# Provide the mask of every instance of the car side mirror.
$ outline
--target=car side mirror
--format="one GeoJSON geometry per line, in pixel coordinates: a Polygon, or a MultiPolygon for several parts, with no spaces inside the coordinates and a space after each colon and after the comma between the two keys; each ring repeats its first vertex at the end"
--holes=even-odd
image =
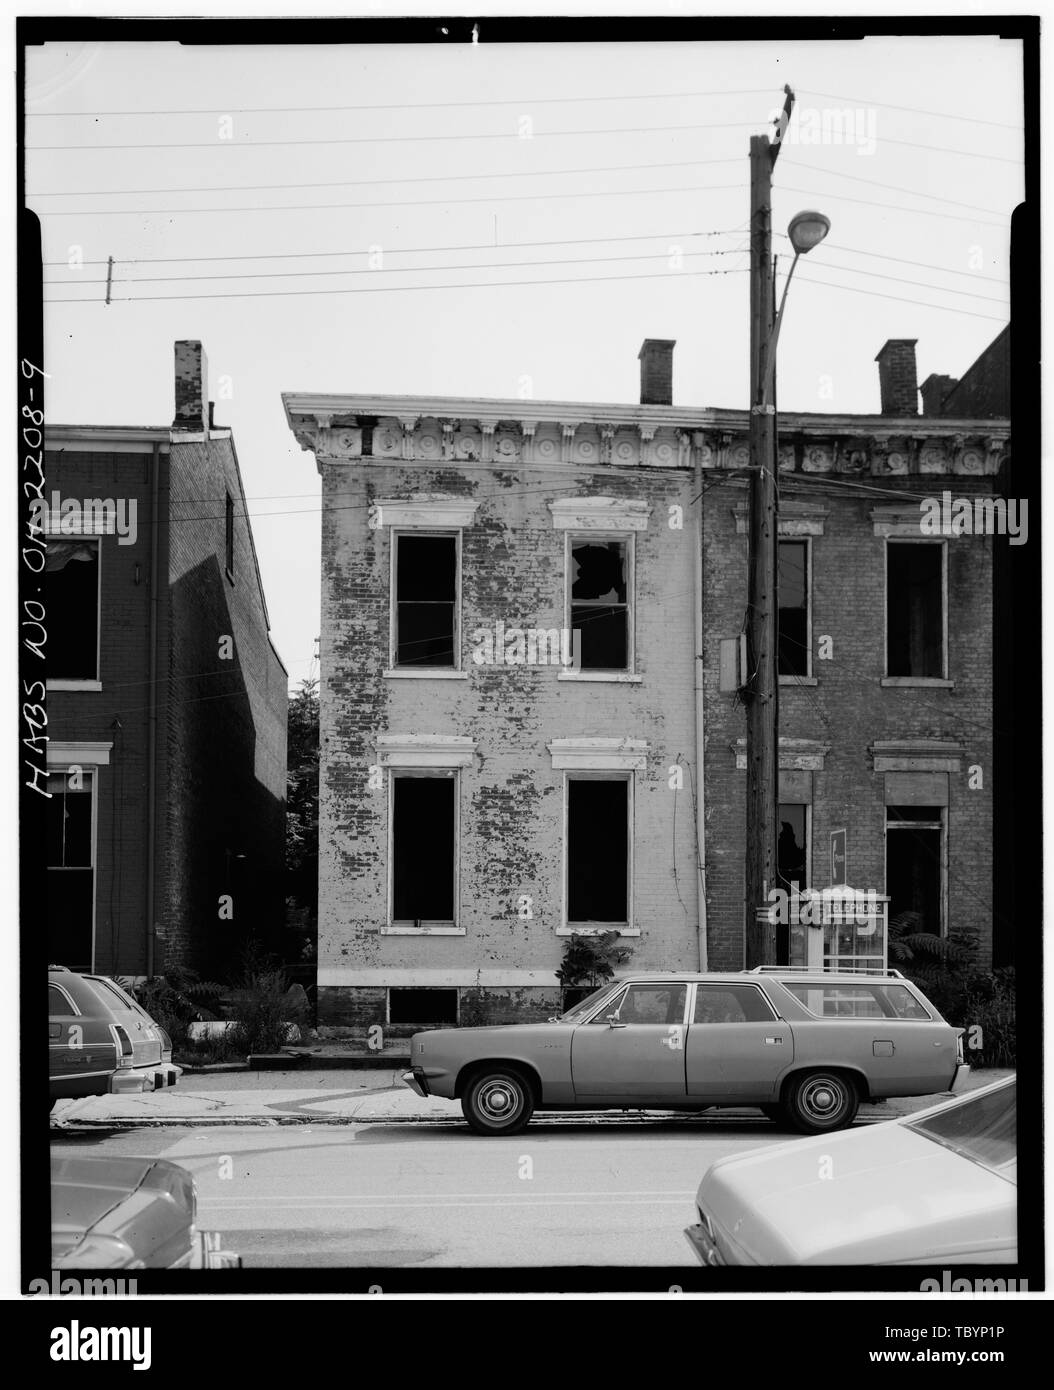
{"type": "Polygon", "coordinates": [[[617,1013],[613,1013],[606,1016],[610,1028],[619,1028],[628,1026],[625,1023],[621,1022],[617,1013]]]}

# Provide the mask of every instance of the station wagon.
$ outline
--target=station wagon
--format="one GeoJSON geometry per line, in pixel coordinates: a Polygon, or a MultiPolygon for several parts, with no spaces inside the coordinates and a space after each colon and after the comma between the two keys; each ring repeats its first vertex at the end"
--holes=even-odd
{"type": "Polygon", "coordinates": [[[467,1122],[480,1135],[514,1134],[523,1128],[536,1110],[659,1109],[691,1112],[726,1106],[757,1106],[772,1120],[806,1133],[826,1133],[851,1125],[860,1104],[897,1096],[924,1095],[951,1090],[963,1061],[961,1030],[950,1026],[915,985],[892,970],[886,974],[844,974],[765,968],[758,971],[720,974],[676,973],[636,975],[608,984],[559,1017],[542,1023],[425,1031],[413,1035],[410,1068],[402,1078],[418,1094],[460,1099],[467,1122]]]}

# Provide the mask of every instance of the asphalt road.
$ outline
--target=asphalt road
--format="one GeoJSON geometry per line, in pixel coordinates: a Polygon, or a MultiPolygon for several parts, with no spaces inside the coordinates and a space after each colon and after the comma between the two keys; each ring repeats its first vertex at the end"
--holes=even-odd
{"type": "Polygon", "coordinates": [[[81,1145],[94,1154],[150,1154],[173,1159],[196,1175],[200,1226],[222,1232],[225,1246],[241,1254],[246,1268],[306,1267],[437,1268],[601,1265],[699,1267],[682,1233],[695,1218],[693,1198],[704,1170],[716,1158],[791,1139],[760,1117],[706,1117],[688,1122],[608,1117],[599,1122],[537,1117],[522,1135],[504,1139],[475,1137],[463,1125],[449,1122],[271,1127],[164,1128],[53,1134],[53,1145],[81,1145]]]}

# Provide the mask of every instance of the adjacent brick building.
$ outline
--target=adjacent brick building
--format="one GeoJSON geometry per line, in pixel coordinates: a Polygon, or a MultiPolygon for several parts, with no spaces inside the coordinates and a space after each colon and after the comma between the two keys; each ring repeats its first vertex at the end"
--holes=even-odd
{"type": "Polygon", "coordinates": [[[248,936],[273,944],[282,924],[287,676],[274,647],[231,430],[213,426],[201,343],[178,342],[175,348],[175,418],[170,428],[49,425],[45,435],[47,565],[45,670],[49,727],[48,929],[51,958],[71,967],[139,977],[181,963],[212,976],[234,965],[248,936]]]}
{"type": "MultiPolygon", "coordinates": [[[[283,397],[290,426],[323,475],[319,959],[319,1023],[336,1027],[543,1017],[559,1004],[556,974],[568,934],[618,928],[638,969],[743,967],[744,717],[734,694],[720,692],[720,641],[741,631],[746,603],[747,412],[672,405],[672,341],[650,339],[641,351],[641,405],[294,394],[283,397]],[[581,649],[549,660],[561,634],[577,634],[581,649]]],[[[802,886],[827,887],[829,830],[845,829],[850,883],[891,893],[891,911],[917,910],[926,927],[974,929],[984,960],[991,949],[991,536],[925,534],[920,499],[988,494],[1008,438],[1008,421],[919,417],[913,341],[896,340],[880,352],[882,411],[872,416],[781,414],[781,870],[802,886]]]]}

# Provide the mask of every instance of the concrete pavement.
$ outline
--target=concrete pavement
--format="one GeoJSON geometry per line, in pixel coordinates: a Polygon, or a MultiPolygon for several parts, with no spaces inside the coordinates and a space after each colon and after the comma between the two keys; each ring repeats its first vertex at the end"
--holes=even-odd
{"type": "MultiPolygon", "coordinates": [[[[183,1076],[173,1089],[139,1096],[104,1096],[57,1102],[51,1117],[53,1126],[96,1126],[114,1128],[175,1125],[334,1124],[441,1122],[463,1123],[460,1102],[438,1098],[422,1099],[399,1081],[401,1070],[347,1070],[308,1074],[296,1071],[183,1076]]],[[[860,1120],[890,1119],[934,1105],[947,1098],[948,1094],[898,1099],[861,1107],[860,1120]]],[[[612,1111],[553,1112],[551,1118],[614,1120],[623,1123],[638,1112],[612,1111]]],[[[972,1071],[965,1089],[974,1089],[1014,1073],[1007,1070],[972,1071]]],[[[687,1124],[699,1123],[697,1116],[674,1116],[687,1124]]],[[[756,1115],[756,1110],[745,1106],[740,1113],[756,1115]]],[[[708,1119],[734,1112],[710,1112],[708,1119]]],[[[654,1117],[659,1111],[639,1112],[654,1117]]]]}

